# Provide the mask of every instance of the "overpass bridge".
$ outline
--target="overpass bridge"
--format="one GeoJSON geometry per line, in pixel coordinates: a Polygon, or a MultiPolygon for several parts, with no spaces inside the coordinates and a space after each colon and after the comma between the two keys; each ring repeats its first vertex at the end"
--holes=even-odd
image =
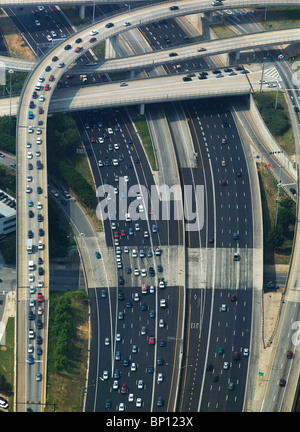
{"type": "MultiPolygon", "coordinates": [[[[291,29],[285,29],[255,33],[245,35],[207,41],[203,41],[200,43],[185,45],[147,53],[125,57],[110,59],[103,61],[99,61],[94,65],[87,64],[78,66],[75,64],[70,65],[73,74],[97,73],[114,72],[141,69],[146,67],[172,63],[190,59],[233,52],[238,53],[242,51],[265,47],[288,44],[295,42],[300,41],[300,33],[293,28],[291,29]],[[175,50],[177,54],[176,58],[171,55],[175,50]],[[205,48],[205,52],[200,50],[205,48]]],[[[6,68],[10,68],[20,71],[28,71],[32,70],[36,62],[32,61],[26,61],[9,57],[0,56],[0,61],[4,62],[6,68]]]]}

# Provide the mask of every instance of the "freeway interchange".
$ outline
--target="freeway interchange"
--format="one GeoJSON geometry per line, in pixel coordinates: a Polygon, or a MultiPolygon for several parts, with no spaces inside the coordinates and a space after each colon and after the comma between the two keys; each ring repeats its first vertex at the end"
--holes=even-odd
{"type": "MultiPolygon", "coordinates": [[[[103,256],[107,285],[87,287],[92,307],[92,336],[85,411],[131,411],[243,411],[250,355],[258,349],[251,339],[253,299],[261,287],[254,276],[254,263],[258,264],[255,255],[261,256],[258,216],[252,200],[258,185],[249,174],[248,157],[235,124],[235,120],[225,99],[215,98],[210,100],[183,102],[181,107],[164,105],[163,110],[169,121],[167,129],[174,142],[176,166],[171,167],[172,154],[159,169],[176,179],[179,185],[204,186],[205,196],[203,201],[204,229],[187,230],[183,218],[174,220],[175,209],[182,208],[186,198],[183,192],[177,201],[171,200],[169,219],[164,220],[145,204],[151,188],[157,182],[126,109],[111,109],[104,113],[97,110],[93,113],[82,112],[77,120],[97,186],[110,185],[110,200],[127,198],[121,195],[122,182],[143,186],[135,197],[139,203],[140,221],[119,220],[118,213],[104,222],[106,246],[103,256]],[[178,115],[188,121],[189,138],[173,124],[178,115]],[[187,165],[177,156],[180,152],[185,153],[187,165]],[[197,167],[193,158],[194,153],[198,159],[197,167]]],[[[26,343],[20,343],[17,355],[17,388],[16,407],[18,411],[26,409],[26,401],[39,399],[44,403],[46,395],[47,337],[49,295],[47,193],[39,194],[37,187],[47,190],[46,128],[50,102],[56,83],[77,57],[73,47],[79,43],[88,51],[92,35],[100,40],[115,35],[104,26],[113,20],[116,33],[124,31],[123,22],[136,16],[136,24],[169,16],[168,6],[157,5],[158,13],[149,19],[146,8],[111,18],[71,36],[66,42],[72,45],[72,52],[64,49],[65,43],[53,48],[35,67],[21,95],[18,111],[18,312],[18,340],[26,341],[31,329],[23,325],[31,296],[25,288],[30,280],[25,244],[28,230],[34,230],[34,239],[40,238],[43,228],[43,249],[39,249],[35,240],[33,259],[42,258],[44,263],[43,286],[43,328],[34,335],[42,337],[43,351],[42,361],[36,361],[34,367],[26,362],[26,343]],[[34,179],[32,199],[34,208],[39,201],[43,216],[42,226],[26,217],[26,225],[22,220],[31,206],[24,193],[30,160],[27,141],[42,151],[33,155],[32,175],[34,179]],[[33,372],[42,373],[41,393],[32,386],[33,372]],[[33,119],[27,116],[34,92],[37,96],[33,119]],[[44,91],[35,89],[39,80],[44,91]],[[42,145],[37,143],[40,135],[42,145]]],[[[149,113],[155,118],[155,113],[149,106],[149,113]]],[[[136,100],[143,101],[142,95],[136,100]]]]}

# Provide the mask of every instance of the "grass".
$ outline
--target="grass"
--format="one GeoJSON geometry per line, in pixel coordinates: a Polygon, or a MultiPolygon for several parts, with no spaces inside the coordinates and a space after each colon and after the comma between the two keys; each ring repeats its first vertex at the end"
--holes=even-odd
{"type": "Polygon", "coordinates": [[[210,26],[211,28],[217,36],[219,38],[226,38],[238,35],[231,29],[231,28],[225,25],[215,24],[217,25],[212,25],[210,26]]]}
{"type": "MultiPolygon", "coordinates": [[[[5,342],[6,344],[0,347],[0,375],[4,376],[7,383],[13,388],[14,382],[14,330],[15,318],[9,317],[7,323],[5,337],[5,342]]],[[[13,412],[13,392],[3,393],[0,392],[0,395],[6,398],[8,397],[9,406],[8,411],[13,412]]]]}
{"type": "Polygon", "coordinates": [[[261,94],[257,93],[254,94],[254,99],[256,103],[258,109],[270,132],[284,152],[289,156],[295,155],[295,142],[287,105],[284,96],[283,92],[279,91],[278,96],[278,107],[276,111],[275,109],[276,92],[268,91],[263,91],[261,99],[261,94]],[[285,113],[288,118],[288,126],[286,131],[281,134],[277,134],[270,123],[267,121],[267,117],[264,108],[266,101],[270,106],[275,108],[270,109],[274,111],[274,116],[278,115],[281,111],[285,113]]]}
{"type": "Polygon", "coordinates": [[[35,60],[35,56],[29,46],[28,47],[11,20],[5,15],[0,15],[0,28],[3,35],[4,41],[8,52],[9,52],[10,56],[15,57],[21,59],[31,60],[35,60]]]}
{"type": "Polygon", "coordinates": [[[267,7],[266,20],[264,19],[265,15],[265,8],[254,9],[256,12],[256,20],[263,26],[265,30],[276,30],[284,28],[291,28],[300,26],[300,11],[299,7],[286,7],[282,8],[278,7],[267,7]]]}
{"type": "Polygon", "coordinates": [[[153,145],[148,126],[146,119],[144,115],[140,115],[132,118],[132,120],[135,125],[142,143],[144,147],[146,153],[151,167],[153,171],[157,171],[157,167],[155,155],[153,145]]]}
{"type": "MultiPolygon", "coordinates": [[[[59,372],[53,371],[51,367],[48,368],[47,387],[47,403],[49,405],[45,412],[51,412],[54,408],[54,404],[56,412],[82,412],[81,402],[82,390],[86,383],[86,378],[88,358],[87,359],[89,334],[89,318],[87,300],[82,291],[80,292],[76,290],[65,292],[51,292],[51,297],[67,296],[71,299],[73,334],[74,334],[72,342],[74,347],[68,357],[68,367],[64,370],[59,372]]],[[[51,330],[51,326],[49,326],[49,346],[55,344],[51,330]]],[[[51,357],[52,353],[50,349],[48,352],[48,365],[53,364],[54,359],[51,357]]],[[[51,300],[50,302],[50,317],[51,315],[51,300]]]]}
{"type": "MultiPolygon", "coordinates": [[[[259,178],[262,202],[263,223],[264,239],[264,265],[271,264],[289,264],[292,248],[294,232],[293,230],[285,237],[285,241],[282,247],[275,251],[268,243],[266,239],[271,227],[274,226],[276,213],[277,186],[277,182],[270,170],[264,165],[259,165],[259,178]]],[[[290,196],[286,193],[282,188],[281,191],[279,201],[290,196]]]]}

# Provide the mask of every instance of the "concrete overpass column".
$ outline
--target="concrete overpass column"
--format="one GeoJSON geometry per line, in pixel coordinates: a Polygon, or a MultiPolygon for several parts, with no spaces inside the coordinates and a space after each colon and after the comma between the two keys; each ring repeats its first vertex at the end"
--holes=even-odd
{"type": "Polygon", "coordinates": [[[111,58],[116,58],[118,51],[118,47],[119,37],[118,35],[110,37],[106,40],[105,51],[105,57],[106,59],[111,58]]]}
{"type": "Polygon", "coordinates": [[[140,115],[144,115],[145,111],[145,104],[141,104],[140,107],[140,115]]]}
{"type": "Polygon", "coordinates": [[[207,18],[203,17],[201,19],[201,25],[202,35],[205,40],[210,40],[211,38],[210,28],[209,23],[206,19],[207,18]]]}
{"type": "Polygon", "coordinates": [[[135,70],[130,70],[130,79],[134,79],[135,77],[135,70]]]}
{"type": "Polygon", "coordinates": [[[240,51],[237,51],[235,55],[236,60],[239,60],[240,58],[240,51]]]}
{"type": "Polygon", "coordinates": [[[83,5],[79,7],[79,17],[82,19],[86,18],[85,17],[85,6],[83,5]]]}
{"type": "Polygon", "coordinates": [[[212,22],[213,20],[213,12],[204,12],[204,17],[208,22],[212,22]]]}

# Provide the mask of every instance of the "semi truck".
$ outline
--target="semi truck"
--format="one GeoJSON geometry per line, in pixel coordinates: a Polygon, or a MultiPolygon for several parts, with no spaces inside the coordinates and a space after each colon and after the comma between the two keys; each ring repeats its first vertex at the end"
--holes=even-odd
{"type": "Polygon", "coordinates": [[[27,239],[26,241],[26,245],[27,251],[30,255],[31,254],[33,250],[33,243],[32,239],[27,239]]]}

